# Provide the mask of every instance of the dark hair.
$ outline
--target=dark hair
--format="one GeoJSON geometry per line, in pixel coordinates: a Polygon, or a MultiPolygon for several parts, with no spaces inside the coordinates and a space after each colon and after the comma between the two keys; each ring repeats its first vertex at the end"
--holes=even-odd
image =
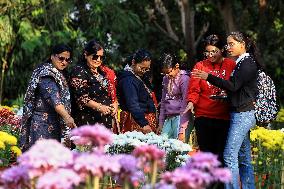
{"type": "Polygon", "coordinates": [[[224,46],[226,45],[225,41],[217,35],[215,34],[213,34],[208,36],[204,39],[203,43],[203,47],[205,50],[206,46],[210,45],[213,46],[214,46],[221,50],[222,54],[222,56],[225,56],[224,46]]]}
{"type": "Polygon", "coordinates": [[[138,50],[133,54],[132,59],[133,61],[134,59],[135,64],[138,64],[143,62],[144,61],[150,61],[151,59],[151,53],[148,51],[144,49],[140,49],[138,50]]]}
{"type": "Polygon", "coordinates": [[[70,53],[70,58],[72,55],[72,49],[68,46],[64,44],[58,44],[53,47],[51,52],[53,56],[54,55],[59,54],[66,51],[70,53]]]}
{"type": "Polygon", "coordinates": [[[84,49],[84,54],[85,52],[87,56],[94,54],[98,53],[96,52],[103,49],[103,46],[94,39],[90,41],[86,44],[86,45],[84,49]]]}
{"type": "Polygon", "coordinates": [[[232,37],[235,41],[242,42],[245,44],[246,52],[250,53],[253,57],[257,64],[259,70],[260,69],[264,69],[264,66],[260,61],[259,55],[259,51],[257,47],[255,42],[246,34],[242,32],[238,31],[234,31],[236,32],[231,32],[228,36],[228,37],[232,37]]]}
{"type": "Polygon", "coordinates": [[[180,64],[179,60],[178,59],[175,54],[171,53],[163,53],[159,59],[160,64],[162,69],[164,68],[169,69],[169,68],[173,68],[177,65],[175,64],[180,64]]]}

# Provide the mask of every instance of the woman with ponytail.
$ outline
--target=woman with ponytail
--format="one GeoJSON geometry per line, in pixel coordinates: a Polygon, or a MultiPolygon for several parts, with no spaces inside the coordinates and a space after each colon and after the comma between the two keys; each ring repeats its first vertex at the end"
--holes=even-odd
{"type": "Polygon", "coordinates": [[[233,32],[228,35],[226,48],[229,56],[236,58],[236,66],[231,75],[230,80],[224,80],[206,72],[200,70],[196,70],[192,73],[193,77],[203,79],[214,85],[227,91],[231,107],[231,121],[224,153],[224,159],[225,165],[232,171],[232,182],[226,185],[226,189],[236,189],[240,188],[239,181],[239,176],[241,183],[243,189],[255,189],[253,167],[251,163],[251,156],[249,134],[249,130],[256,124],[254,105],[257,93],[257,79],[258,69],[263,69],[258,59],[258,53],[254,42],[247,36],[241,32],[233,32]]]}
{"type": "Polygon", "coordinates": [[[114,71],[103,64],[104,58],[104,50],[102,46],[95,40],[91,40],[86,45],[83,52],[82,57],[78,65],[74,67],[71,73],[70,80],[70,86],[73,103],[72,106],[72,113],[74,116],[75,121],[78,126],[86,124],[91,124],[100,123],[104,125],[109,129],[113,129],[114,124],[116,119],[118,106],[116,95],[116,76],[114,71]]]}

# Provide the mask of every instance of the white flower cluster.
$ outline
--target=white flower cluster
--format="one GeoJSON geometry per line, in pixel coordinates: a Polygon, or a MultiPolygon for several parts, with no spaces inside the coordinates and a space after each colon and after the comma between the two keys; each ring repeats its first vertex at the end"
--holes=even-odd
{"type": "Polygon", "coordinates": [[[172,151],[182,153],[191,151],[192,149],[190,145],[182,142],[182,141],[174,139],[169,139],[167,136],[163,135],[156,135],[156,134],[152,132],[147,134],[143,134],[142,132],[133,131],[131,132],[127,132],[123,134],[115,135],[113,136],[114,140],[112,145],[106,147],[107,149],[112,146],[119,146],[123,147],[128,146],[132,146],[134,147],[148,144],[149,145],[157,145],[160,149],[164,149],[167,153],[172,151]]]}

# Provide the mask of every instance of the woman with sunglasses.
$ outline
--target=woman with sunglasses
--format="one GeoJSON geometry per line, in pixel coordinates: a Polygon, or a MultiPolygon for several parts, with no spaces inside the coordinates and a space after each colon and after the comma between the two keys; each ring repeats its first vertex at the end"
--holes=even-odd
{"type": "Polygon", "coordinates": [[[163,53],[160,58],[160,62],[163,74],[165,75],[163,79],[163,85],[161,102],[159,120],[159,127],[158,132],[162,131],[161,134],[166,135],[170,138],[178,139],[184,142],[185,138],[185,131],[189,122],[191,112],[183,113],[187,105],[187,93],[189,78],[189,73],[184,70],[181,70],[179,61],[174,54],[167,53],[163,53]]]}
{"type": "MultiPolygon", "coordinates": [[[[186,111],[190,110],[195,113],[194,125],[196,132],[197,140],[200,150],[216,154],[221,162],[223,162],[223,153],[227,137],[228,130],[230,125],[229,104],[224,98],[226,98],[225,92],[221,89],[201,79],[191,77],[187,97],[188,103],[186,111]]],[[[208,36],[203,43],[205,59],[199,62],[194,66],[193,70],[203,70],[219,78],[228,80],[235,66],[235,62],[233,60],[224,57],[224,49],[225,42],[222,41],[219,36],[213,34],[208,36]]]]}
{"type": "Polygon", "coordinates": [[[249,133],[250,129],[255,126],[256,121],[254,111],[254,104],[257,93],[257,70],[263,68],[258,59],[258,52],[254,42],[246,35],[241,32],[231,32],[227,38],[227,51],[230,56],[236,58],[236,66],[229,80],[224,80],[211,74],[206,71],[196,70],[193,74],[194,77],[201,79],[221,88],[228,91],[228,95],[231,105],[231,121],[226,146],[224,152],[224,157],[225,165],[232,171],[232,182],[226,185],[226,189],[240,189],[239,181],[239,177],[241,182],[242,188],[249,189],[255,189],[253,167],[251,163],[251,157],[249,133]]]}
{"type": "Polygon", "coordinates": [[[117,103],[115,83],[116,85],[116,76],[113,70],[107,67],[103,64],[104,58],[104,50],[102,46],[95,40],[90,40],[86,45],[83,52],[81,59],[77,65],[72,69],[70,79],[70,85],[72,100],[72,115],[74,115],[75,123],[79,126],[88,124],[102,123],[104,126],[112,130],[116,119],[117,111],[118,104],[117,103]]]}
{"type": "Polygon", "coordinates": [[[119,101],[120,107],[122,111],[120,115],[120,125],[122,129],[122,132],[133,131],[140,131],[144,133],[155,132],[157,125],[156,112],[156,108],[154,104],[153,95],[152,91],[143,80],[143,76],[150,70],[151,60],[151,56],[149,52],[143,49],[140,49],[135,52],[131,59],[122,72],[119,76],[118,87],[119,101]]]}
{"type": "Polygon", "coordinates": [[[20,136],[20,146],[25,151],[39,139],[55,139],[59,141],[64,134],[68,134],[68,131],[76,126],[72,117],[71,116],[71,105],[69,89],[65,70],[69,65],[71,61],[71,48],[63,44],[61,45],[57,45],[52,49],[52,53],[49,59],[45,62],[39,65],[33,72],[25,95],[23,113],[20,136]]]}

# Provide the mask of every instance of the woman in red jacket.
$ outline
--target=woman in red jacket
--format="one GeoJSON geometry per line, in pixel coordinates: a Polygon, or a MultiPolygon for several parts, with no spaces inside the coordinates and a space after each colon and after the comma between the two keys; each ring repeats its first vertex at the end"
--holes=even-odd
{"type": "MultiPolygon", "coordinates": [[[[226,92],[204,80],[198,79],[192,77],[189,84],[188,95],[188,104],[185,112],[194,109],[195,115],[194,125],[196,130],[197,140],[199,147],[201,151],[211,152],[217,155],[220,161],[223,162],[223,153],[227,137],[227,135],[230,124],[229,105],[226,101],[226,92]]],[[[224,49],[223,48],[225,44],[217,35],[209,35],[204,42],[204,54],[206,59],[197,63],[196,64],[193,69],[203,70],[223,79],[228,80],[235,66],[235,62],[234,61],[223,56],[224,49]]]]}

